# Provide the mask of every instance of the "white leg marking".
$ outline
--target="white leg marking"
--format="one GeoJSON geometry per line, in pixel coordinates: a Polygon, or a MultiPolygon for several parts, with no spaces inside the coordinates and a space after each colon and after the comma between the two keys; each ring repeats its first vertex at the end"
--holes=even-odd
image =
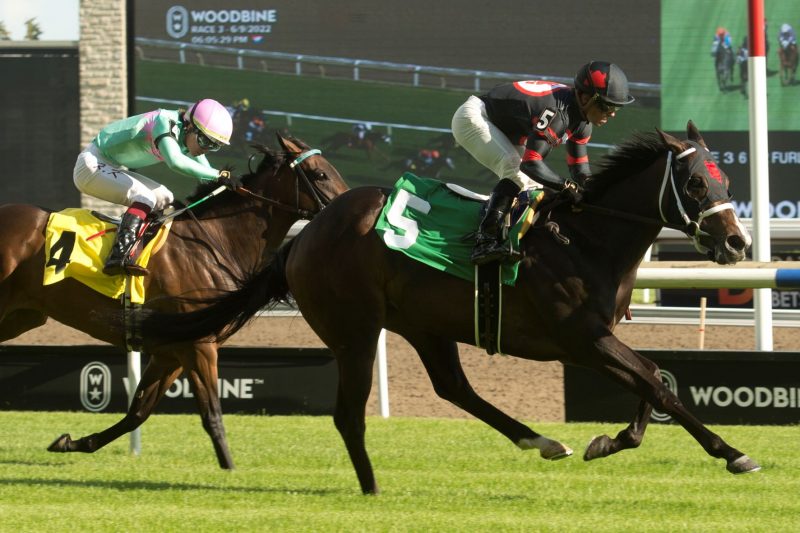
{"type": "Polygon", "coordinates": [[[534,449],[539,449],[542,458],[550,460],[555,460],[567,457],[572,455],[573,451],[559,442],[555,441],[543,436],[540,436],[533,439],[525,438],[517,442],[517,446],[523,450],[534,449]]]}

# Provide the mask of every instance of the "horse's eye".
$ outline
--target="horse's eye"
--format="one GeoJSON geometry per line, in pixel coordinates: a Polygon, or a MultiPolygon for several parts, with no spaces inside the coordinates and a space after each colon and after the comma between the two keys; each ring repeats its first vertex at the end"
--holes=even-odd
{"type": "Polygon", "coordinates": [[[687,183],[687,188],[692,189],[698,189],[704,187],[704,183],[701,177],[695,175],[691,175],[687,183]]]}

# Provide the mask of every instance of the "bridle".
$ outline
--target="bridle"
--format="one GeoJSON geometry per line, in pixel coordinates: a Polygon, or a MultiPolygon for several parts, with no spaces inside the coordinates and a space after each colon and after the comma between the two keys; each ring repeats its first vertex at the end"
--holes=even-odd
{"type": "Polygon", "coordinates": [[[702,204],[696,220],[692,220],[685,208],[675,181],[675,165],[689,155],[697,151],[697,147],[690,147],[674,157],[672,151],[668,151],[664,174],[660,188],[658,201],[660,220],[589,204],[580,204],[577,209],[608,215],[628,220],[675,229],[684,233],[692,240],[695,247],[701,254],[711,251],[701,243],[700,238],[712,236],[708,233],[702,230],[700,226],[705,218],[725,210],[736,210],[731,202],[725,202],[702,210],[702,204]],[[669,221],[664,209],[665,201],[669,203],[670,197],[674,199],[674,203],[683,223],[675,223],[669,221]]]}
{"type": "MultiPolygon", "coordinates": [[[[294,205],[284,203],[253,192],[245,187],[238,189],[237,192],[256,198],[264,203],[298,215],[303,219],[310,220],[326,206],[330,203],[331,199],[323,197],[312,184],[301,164],[305,160],[316,155],[321,155],[321,150],[317,149],[310,149],[301,153],[290,162],[289,166],[293,171],[297,179],[295,182],[295,201],[294,205]],[[312,211],[300,208],[299,204],[300,186],[302,184],[304,188],[312,197],[316,205],[316,210],[312,211]]],[[[253,155],[247,165],[250,168],[253,155]]],[[[254,174],[251,167],[251,174],[254,174]]]]}
{"type": "MultiPolygon", "coordinates": [[[[310,220],[331,202],[331,198],[323,198],[315,188],[300,165],[306,159],[312,156],[321,154],[320,149],[311,149],[299,154],[289,165],[294,172],[297,179],[295,183],[295,205],[286,204],[253,192],[245,187],[241,187],[235,192],[253,197],[263,202],[283,210],[299,215],[301,219],[310,220]],[[299,208],[300,181],[314,199],[317,205],[317,211],[311,211],[299,208]]],[[[192,213],[191,209],[227,190],[226,185],[221,185],[210,193],[189,205],[172,212],[163,215],[156,219],[159,224],[186,212],[192,213]]],[[[250,157],[248,164],[251,174],[255,174],[250,164],[255,154],[250,157]]]]}
{"type": "MultiPolygon", "coordinates": [[[[309,149],[296,156],[289,164],[297,179],[295,183],[295,205],[286,204],[253,192],[244,187],[237,188],[236,192],[245,195],[253,197],[267,204],[298,215],[303,219],[310,220],[330,203],[331,199],[322,197],[315,188],[303,169],[301,163],[312,156],[321,154],[320,149],[309,149]],[[299,208],[300,182],[310,193],[316,203],[317,211],[312,211],[299,208]]],[[[205,235],[211,245],[211,250],[220,266],[225,264],[216,252],[220,247],[216,245],[217,239],[213,238],[196,217],[191,209],[196,206],[214,197],[228,189],[226,185],[220,185],[209,194],[187,206],[158,218],[157,222],[162,223],[183,213],[187,212],[205,235]]],[[[247,163],[251,174],[255,174],[250,165],[253,155],[247,163]]]]}
{"type": "MultiPolygon", "coordinates": [[[[701,209],[707,198],[700,204],[701,208],[696,221],[691,220],[684,207],[675,182],[673,168],[671,163],[672,151],[669,151],[665,173],[660,190],[659,199],[659,213],[665,226],[670,227],[663,209],[664,200],[668,181],[670,182],[672,194],[679,213],[685,225],[676,229],[682,231],[691,239],[698,252],[705,253],[711,251],[699,241],[703,237],[711,237],[711,235],[700,228],[704,219],[719,212],[727,210],[735,211],[733,204],[729,201],[714,206],[706,209],[701,209]]],[[[674,160],[679,161],[697,151],[697,147],[690,147],[676,156],[674,160]]]]}

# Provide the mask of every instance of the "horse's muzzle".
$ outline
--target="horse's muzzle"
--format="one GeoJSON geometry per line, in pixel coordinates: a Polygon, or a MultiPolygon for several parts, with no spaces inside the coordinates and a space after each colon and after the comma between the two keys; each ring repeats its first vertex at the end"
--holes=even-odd
{"type": "Polygon", "coordinates": [[[737,235],[731,235],[726,238],[724,242],[715,247],[715,251],[713,260],[720,265],[734,264],[746,258],[746,251],[749,246],[748,242],[743,236],[737,235]]]}

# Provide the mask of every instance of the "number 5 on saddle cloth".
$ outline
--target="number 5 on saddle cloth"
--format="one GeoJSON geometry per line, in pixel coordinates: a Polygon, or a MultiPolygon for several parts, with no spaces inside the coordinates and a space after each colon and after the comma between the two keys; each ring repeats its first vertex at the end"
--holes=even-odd
{"type": "MultiPolygon", "coordinates": [[[[476,287],[475,314],[476,345],[484,347],[490,355],[498,351],[502,284],[513,286],[517,277],[518,263],[489,264],[477,269],[469,260],[474,242],[474,233],[479,223],[483,206],[488,197],[479,195],[458,186],[405,172],[398,180],[376,224],[376,230],[387,246],[429,266],[474,283],[476,287]],[[488,274],[490,281],[483,281],[484,274],[488,274]]],[[[543,193],[540,189],[521,192],[513,216],[508,236],[509,244],[514,249],[519,249],[519,241],[536,219],[535,209],[543,193]]]]}

